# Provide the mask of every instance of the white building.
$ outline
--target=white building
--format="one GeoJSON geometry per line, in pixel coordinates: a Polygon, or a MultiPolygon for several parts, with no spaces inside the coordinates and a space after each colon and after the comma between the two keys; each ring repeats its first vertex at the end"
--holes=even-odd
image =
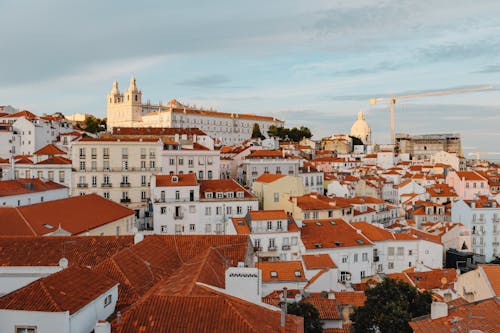
{"type": "Polygon", "coordinates": [[[96,323],[100,320],[105,320],[114,313],[118,295],[118,283],[103,275],[75,265],[32,283],[18,290],[12,292],[0,298],[0,331],[4,332],[27,333],[87,333],[92,332],[96,323]]]}
{"type": "Polygon", "coordinates": [[[180,128],[195,127],[200,129],[209,135],[217,139],[223,144],[238,144],[251,138],[253,125],[258,124],[263,135],[267,136],[267,131],[271,125],[282,127],[284,122],[276,118],[251,114],[226,113],[183,105],[174,99],[166,104],[153,105],[149,103],[143,104],[142,99],[142,92],[137,88],[135,78],[131,77],[129,88],[123,94],[119,91],[118,82],[114,81],[112,91],[108,94],[107,113],[107,124],[109,131],[116,127],[176,127],[180,128]]]}
{"type": "Polygon", "coordinates": [[[300,233],[295,221],[282,210],[252,210],[246,214],[245,218],[232,218],[231,233],[246,235],[250,235],[251,240],[254,247],[254,251],[259,260],[270,261],[277,261],[298,260],[300,233]]]}
{"type": "Polygon", "coordinates": [[[488,262],[500,256],[500,207],[496,200],[482,196],[475,200],[465,200],[461,199],[452,203],[451,215],[451,220],[462,224],[471,231],[472,245],[472,251],[478,254],[485,255],[485,260],[488,262]]]}
{"type": "Polygon", "coordinates": [[[239,182],[251,188],[254,180],[264,173],[281,174],[296,176],[299,174],[299,168],[301,165],[301,160],[285,154],[284,151],[278,150],[257,150],[246,156],[238,173],[238,178],[239,182]]]}
{"type": "Polygon", "coordinates": [[[48,201],[66,198],[69,196],[69,188],[51,181],[45,181],[38,179],[18,179],[16,180],[10,180],[0,181],[0,206],[21,206],[48,201]]]}
{"type": "Polygon", "coordinates": [[[155,233],[182,234],[226,234],[232,217],[244,217],[249,211],[258,209],[258,199],[233,180],[204,180],[198,181],[194,173],[175,175],[157,175],[152,177],[151,184],[151,189],[153,205],[153,221],[155,233]]]}

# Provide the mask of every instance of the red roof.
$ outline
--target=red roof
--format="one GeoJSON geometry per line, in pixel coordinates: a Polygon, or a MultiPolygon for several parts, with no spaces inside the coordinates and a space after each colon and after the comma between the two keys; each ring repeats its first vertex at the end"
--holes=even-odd
{"type": "Polygon", "coordinates": [[[43,181],[37,178],[27,179],[8,180],[0,181],[0,197],[17,195],[31,193],[62,189],[67,187],[51,181],[43,181]]]}
{"type": "Polygon", "coordinates": [[[352,292],[335,292],[334,294],[337,301],[337,304],[342,305],[350,305],[359,307],[360,306],[364,306],[365,303],[367,298],[364,292],[361,292],[356,291],[352,292]]]}
{"type": "Polygon", "coordinates": [[[135,212],[121,205],[109,200],[95,194],[78,196],[57,200],[49,201],[31,205],[18,207],[0,207],[0,219],[1,223],[0,234],[5,235],[43,235],[55,232],[60,228],[68,232],[72,235],[82,234],[87,231],[117,220],[127,217],[134,216],[135,212]]]}
{"type": "Polygon", "coordinates": [[[387,230],[365,222],[351,222],[352,226],[362,232],[364,236],[365,236],[372,241],[400,240],[419,240],[415,237],[407,234],[398,233],[394,233],[387,230]]]}
{"type": "Polygon", "coordinates": [[[325,248],[339,248],[357,246],[368,246],[373,244],[370,240],[361,234],[358,233],[357,230],[348,223],[341,219],[324,219],[322,220],[304,220],[301,232],[301,238],[304,245],[309,250],[325,248]]]}
{"type": "Polygon", "coordinates": [[[478,173],[474,171],[456,171],[457,176],[461,179],[463,179],[466,181],[475,181],[473,180],[479,181],[483,181],[487,179],[485,178],[478,173]]]}
{"type": "Polygon", "coordinates": [[[262,158],[266,157],[277,158],[275,157],[281,158],[283,155],[283,151],[279,150],[255,150],[245,157],[248,158],[262,158]]]}
{"type": "Polygon", "coordinates": [[[317,269],[333,268],[337,268],[337,267],[331,258],[328,254],[312,254],[310,255],[302,255],[302,259],[305,265],[308,270],[317,269]]]}
{"type": "Polygon", "coordinates": [[[271,183],[284,177],[285,177],[285,175],[279,174],[273,174],[265,173],[256,178],[255,181],[256,182],[271,183]]]}
{"type": "Polygon", "coordinates": [[[306,280],[301,261],[285,261],[271,262],[258,262],[254,266],[262,270],[262,282],[283,281],[295,281],[299,282],[301,281],[305,282],[306,280]]]}
{"type": "Polygon", "coordinates": [[[493,290],[496,296],[500,296],[500,265],[479,265],[480,268],[484,271],[493,290]]]}
{"type": "Polygon", "coordinates": [[[10,118],[15,118],[24,117],[28,119],[29,120],[37,119],[38,117],[34,114],[29,111],[25,110],[12,114],[9,114],[3,117],[10,118]]]}
{"type": "Polygon", "coordinates": [[[253,210],[248,213],[252,221],[268,220],[272,220],[289,219],[289,217],[285,212],[284,210],[253,210]]]}
{"type": "Polygon", "coordinates": [[[196,174],[192,173],[190,174],[168,175],[156,175],[156,187],[185,186],[196,186],[198,185],[197,181],[196,174]]]}
{"type": "MultiPolygon", "coordinates": [[[[223,192],[244,192],[244,199],[256,199],[256,197],[248,191],[242,186],[233,179],[221,179],[217,180],[200,180],[200,199],[206,199],[206,193],[223,192]]],[[[213,198],[217,198],[214,195],[213,198]]]]}
{"type": "Polygon", "coordinates": [[[177,128],[155,127],[146,127],[142,128],[134,127],[114,127],[112,134],[115,135],[133,135],[146,136],[144,135],[160,136],[164,135],[169,136],[174,136],[175,134],[182,135],[184,134],[189,135],[200,135],[202,136],[207,134],[198,128],[177,128]]]}
{"type": "Polygon", "coordinates": [[[66,155],[67,153],[56,146],[52,144],[49,144],[41,148],[34,153],[34,155],[66,155]]]}
{"type": "Polygon", "coordinates": [[[60,312],[68,311],[73,314],[115,286],[117,282],[89,269],[75,265],[42,279],[36,281],[22,288],[12,292],[0,298],[0,309],[7,309],[27,311],[60,312]]]}
{"type": "Polygon", "coordinates": [[[53,156],[46,159],[35,164],[43,164],[62,165],[62,164],[71,165],[72,163],[73,162],[69,159],[61,156],[56,156],[53,156]]]}

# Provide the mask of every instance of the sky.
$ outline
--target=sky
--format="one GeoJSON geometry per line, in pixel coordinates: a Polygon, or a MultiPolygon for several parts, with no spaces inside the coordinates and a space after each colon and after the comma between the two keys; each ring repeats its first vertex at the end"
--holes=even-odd
{"type": "Polygon", "coordinates": [[[249,1],[129,1],[1,0],[0,8],[0,105],[12,105],[38,114],[60,112],[64,114],[89,113],[102,118],[106,113],[106,96],[116,79],[122,91],[127,88],[130,75],[135,76],[144,101],[167,102],[174,97],[182,103],[221,111],[272,115],[285,120],[287,127],[308,126],[317,139],[336,133],[348,133],[359,111],[363,111],[377,143],[389,143],[389,104],[369,105],[370,97],[386,97],[491,84],[492,89],[481,92],[399,100],[396,106],[396,132],[421,133],[461,133],[465,157],[471,152],[483,152],[482,157],[500,160],[500,4],[498,0],[399,0],[301,1],[297,0],[249,1]]]}

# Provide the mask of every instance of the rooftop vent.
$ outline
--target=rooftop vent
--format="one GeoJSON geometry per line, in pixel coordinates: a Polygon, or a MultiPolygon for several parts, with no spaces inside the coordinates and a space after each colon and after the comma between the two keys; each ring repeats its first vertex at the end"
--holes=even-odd
{"type": "Polygon", "coordinates": [[[356,242],[357,243],[361,245],[365,244],[364,243],[364,241],[360,239],[357,239],[356,242]]]}
{"type": "Polygon", "coordinates": [[[53,226],[49,224],[43,224],[44,227],[51,230],[54,229],[54,226],[53,226]]]}
{"type": "Polygon", "coordinates": [[[333,221],[330,221],[331,226],[332,225],[336,225],[336,222],[332,220],[333,221]]]}
{"type": "Polygon", "coordinates": [[[315,225],[322,226],[321,222],[318,221],[314,223],[317,224],[315,225]]]}
{"type": "Polygon", "coordinates": [[[334,241],[335,245],[337,246],[341,246],[344,244],[342,242],[338,241],[334,241]]]}
{"type": "Polygon", "coordinates": [[[271,278],[275,278],[278,277],[278,273],[275,271],[271,271],[270,274],[271,278]]]}
{"type": "Polygon", "coordinates": [[[301,277],[301,271],[297,270],[295,272],[295,277],[301,277]]]}
{"type": "Polygon", "coordinates": [[[316,243],[313,245],[317,248],[322,248],[322,246],[323,248],[322,243],[316,243]]]}
{"type": "Polygon", "coordinates": [[[176,183],[177,181],[178,183],[178,176],[172,176],[172,182],[176,183]]]}

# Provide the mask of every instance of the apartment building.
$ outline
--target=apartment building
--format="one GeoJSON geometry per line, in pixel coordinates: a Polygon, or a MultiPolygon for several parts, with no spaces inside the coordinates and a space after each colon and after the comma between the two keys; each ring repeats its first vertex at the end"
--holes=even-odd
{"type": "Polygon", "coordinates": [[[161,140],[150,138],[139,139],[111,138],[85,138],[72,143],[72,171],[73,169],[71,192],[73,196],[82,194],[95,193],[116,202],[123,204],[132,209],[142,216],[147,202],[150,197],[150,179],[152,175],[161,171],[159,160],[163,147],[161,140]]]}
{"type": "Polygon", "coordinates": [[[170,234],[228,234],[228,225],[233,217],[242,217],[250,211],[258,209],[258,199],[234,180],[198,180],[195,173],[174,175],[156,175],[152,177],[151,188],[153,207],[154,232],[170,234]]]}
{"type": "Polygon", "coordinates": [[[281,150],[257,150],[246,156],[241,166],[238,171],[238,178],[239,182],[251,188],[253,181],[261,175],[265,173],[282,174],[295,176],[299,176],[299,169],[302,163],[302,160],[286,154],[281,150]]]}

